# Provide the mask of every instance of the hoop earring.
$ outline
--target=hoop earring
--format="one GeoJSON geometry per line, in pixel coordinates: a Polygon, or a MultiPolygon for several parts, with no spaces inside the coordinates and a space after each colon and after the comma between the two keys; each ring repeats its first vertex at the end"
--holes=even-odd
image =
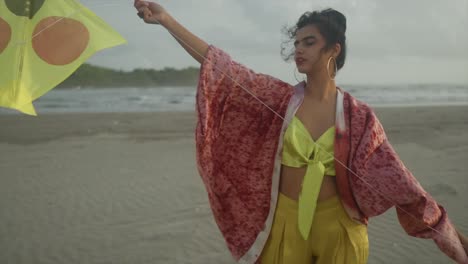
{"type": "Polygon", "coordinates": [[[303,78],[304,79],[300,80],[297,78],[296,69],[298,73],[297,67],[295,67],[293,71],[295,79],[296,79],[296,81],[300,83],[300,82],[304,82],[305,80],[304,76],[303,78]]]}
{"type": "Polygon", "coordinates": [[[337,74],[338,68],[337,70],[337,66],[336,59],[334,57],[330,57],[327,64],[327,72],[330,78],[330,79],[334,81],[337,74]],[[329,67],[330,69],[330,63],[332,59],[333,59],[335,67],[335,71],[333,77],[330,75],[329,67]]]}

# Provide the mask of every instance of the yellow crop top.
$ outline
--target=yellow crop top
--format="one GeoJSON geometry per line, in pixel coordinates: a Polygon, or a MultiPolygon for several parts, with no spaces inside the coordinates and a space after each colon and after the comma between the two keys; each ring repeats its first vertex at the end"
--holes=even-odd
{"type": "Polygon", "coordinates": [[[331,127],[325,132],[315,141],[314,141],[306,127],[303,124],[296,116],[294,116],[285,133],[283,143],[282,164],[290,167],[294,167],[298,168],[308,166],[303,179],[301,192],[299,196],[298,207],[298,224],[299,230],[303,238],[307,241],[312,223],[317,201],[324,175],[335,176],[334,156],[334,146],[335,126],[331,127]],[[316,144],[321,146],[317,148],[316,144]]]}

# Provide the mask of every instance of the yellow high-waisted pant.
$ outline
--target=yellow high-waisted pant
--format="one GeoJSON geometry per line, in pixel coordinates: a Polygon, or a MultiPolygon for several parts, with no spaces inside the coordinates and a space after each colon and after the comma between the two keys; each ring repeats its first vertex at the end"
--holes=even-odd
{"type": "Polygon", "coordinates": [[[367,263],[368,253],[368,241],[367,228],[365,225],[352,221],[346,213],[337,195],[336,196],[318,203],[308,240],[304,240],[299,232],[297,223],[298,205],[297,201],[291,199],[280,193],[278,199],[277,207],[270,235],[260,258],[262,264],[363,264],[367,263]]]}

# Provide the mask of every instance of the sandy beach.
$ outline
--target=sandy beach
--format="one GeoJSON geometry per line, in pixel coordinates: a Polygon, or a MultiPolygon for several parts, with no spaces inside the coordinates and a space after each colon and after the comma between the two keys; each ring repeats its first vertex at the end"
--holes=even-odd
{"type": "MultiPolygon", "coordinates": [[[[31,117],[20,115],[0,115],[0,264],[43,263],[136,264],[151,263],[227,263],[234,263],[212,217],[204,187],[196,169],[194,139],[195,113],[112,113],[108,114],[50,114],[31,117]]],[[[446,208],[453,223],[468,235],[468,106],[438,106],[433,107],[381,108],[375,109],[394,147],[407,166],[430,193],[446,208]]],[[[441,253],[432,241],[409,237],[399,225],[393,208],[383,215],[371,219],[369,227],[370,239],[370,263],[451,263],[450,259],[441,253]]]]}

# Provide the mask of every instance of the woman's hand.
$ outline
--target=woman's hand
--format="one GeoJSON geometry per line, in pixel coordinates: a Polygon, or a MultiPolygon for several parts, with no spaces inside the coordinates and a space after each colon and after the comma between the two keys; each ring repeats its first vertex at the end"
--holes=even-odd
{"type": "Polygon", "coordinates": [[[143,19],[145,23],[152,24],[164,24],[164,22],[168,15],[165,9],[160,5],[156,3],[142,0],[135,0],[134,2],[134,6],[138,11],[138,16],[143,19]]]}
{"type": "Polygon", "coordinates": [[[148,24],[160,24],[171,33],[171,34],[188,53],[196,60],[200,63],[202,63],[208,51],[209,45],[204,41],[189,31],[179,23],[160,5],[153,2],[142,0],[135,0],[134,5],[138,11],[138,15],[148,24]]]}

